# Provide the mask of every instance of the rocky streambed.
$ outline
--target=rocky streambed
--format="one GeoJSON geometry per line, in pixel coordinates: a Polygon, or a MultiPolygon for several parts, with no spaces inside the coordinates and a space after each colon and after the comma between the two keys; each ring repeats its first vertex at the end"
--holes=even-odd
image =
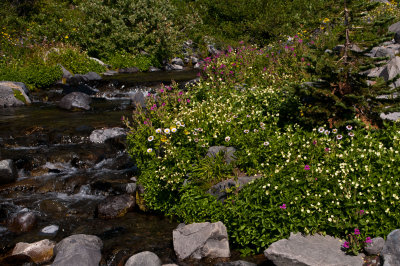
{"type": "MultiPolygon", "coordinates": [[[[144,95],[162,83],[167,84],[173,79],[183,83],[196,77],[197,71],[190,70],[178,72],[139,73],[110,76],[90,83],[59,84],[48,90],[30,94],[31,105],[15,107],[0,108],[0,161],[10,163],[16,179],[11,182],[0,182],[0,257],[3,265],[20,265],[32,261],[26,256],[10,255],[18,242],[31,243],[45,239],[57,242],[71,235],[82,234],[97,236],[103,242],[100,265],[123,265],[130,256],[143,251],[150,251],[156,253],[163,263],[176,263],[180,265],[214,265],[219,262],[227,262],[240,259],[238,252],[233,251],[230,258],[194,260],[190,259],[180,260],[175,254],[172,242],[172,231],[179,225],[176,221],[159,215],[141,211],[136,196],[136,181],[137,169],[134,162],[125,151],[125,133],[121,123],[121,116],[129,116],[137,102],[133,101],[139,92],[144,95]],[[78,91],[90,96],[90,110],[76,112],[65,110],[58,106],[60,101],[66,94],[78,91]]],[[[264,255],[246,258],[246,260],[260,264],[265,263],[264,255]]]]}

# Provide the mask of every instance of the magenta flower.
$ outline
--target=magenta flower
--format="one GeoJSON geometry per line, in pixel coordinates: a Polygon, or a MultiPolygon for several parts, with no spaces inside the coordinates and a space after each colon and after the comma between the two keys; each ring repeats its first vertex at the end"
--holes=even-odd
{"type": "Polygon", "coordinates": [[[365,243],[372,243],[372,241],[371,237],[366,237],[365,243]]]}
{"type": "Polygon", "coordinates": [[[164,89],[161,89],[160,92],[163,93],[164,91],[164,89]]]}
{"type": "Polygon", "coordinates": [[[325,152],[329,152],[330,150],[330,148],[325,148],[325,152]]]}
{"type": "Polygon", "coordinates": [[[148,122],[146,121],[144,121],[144,124],[148,124],[148,122]]]}
{"type": "Polygon", "coordinates": [[[164,102],[163,101],[162,106],[165,106],[167,104],[164,102]]]}
{"type": "Polygon", "coordinates": [[[356,235],[360,235],[360,232],[358,228],[355,228],[354,231],[355,236],[356,235]]]}
{"type": "Polygon", "coordinates": [[[181,102],[182,99],[181,100],[179,97],[178,102],[181,102]]]}
{"type": "Polygon", "coordinates": [[[184,93],[181,91],[180,90],[179,95],[182,95],[184,93]]]}
{"type": "Polygon", "coordinates": [[[366,212],[363,210],[361,210],[359,211],[360,215],[362,215],[366,212]]]}
{"type": "Polygon", "coordinates": [[[347,249],[350,247],[349,242],[347,241],[345,241],[342,246],[347,249]]]}
{"type": "Polygon", "coordinates": [[[190,103],[190,99],[187,99],[187,103],[190,103]]]}
{"type": "Polygon", "coordinates": [[[304,170],[310,170],[310,166],[309,165],[305,165],[304,168],[304,170]]]}
{"type": "Polygon", "coordinates": [[[313,142],[313,145],[316,145],[317,143],[317,141],[315,139],[313,142]]]}
{"type": "Polygon", "coordinates": [[[286,204],[281,204],[283,205],[279,206],[279,208],[284,209],[288,208],[286,206],[286,204]]]}

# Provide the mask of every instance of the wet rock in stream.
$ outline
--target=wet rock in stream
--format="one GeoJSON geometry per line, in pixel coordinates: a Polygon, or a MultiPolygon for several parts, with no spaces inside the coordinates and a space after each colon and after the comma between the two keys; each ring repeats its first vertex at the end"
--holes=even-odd
{"type": "Polygon", "coordinates": [[[0,185],[14,182],[17,178],[18,176],[17,170],[12,160],[8,159],[6,160],[1,160],[0,163],[0,185]]]}
{"type": "Polygon", "coordinates": [[[19,232],[27,232],[31,230],[36,226],[37,222],[37,215],[33,212],[28,211],[24,211],[17,214],[11,219],[10,223],[10,227],[14,230],[18,231],[19,232]]]}
{"type": "Polygon", "coordinates": [[[55,246],[54,251],[55,256],[56,256],[52,265],[55,266],[72,266],[70,265],[79,266],[98,266],[101,259],[101,250],[103,246],[101,239],[96,236],[91,235],[77,234],[78,235],[73,235],[66,238],[61,241],[55,246]]]}
{"type": "Polygon", "coordinates": [[[32,260],[33,262],[38,263],[42,263],[47,262],[51,260],[53,256],[53,247],[54,249],[56,243],[47,239],[46,239],[33,243],[18,242],[12,252],[12,255],[21,255],[21,254],[29,256],[32,260]]]}
{"type": "Polygon", "coordinates": [[[90,104],[92,100],[91,99],[87,94],[80,92],[73,92],[69,94],[68,94],[62,98],[59,104],[59,107],[63,109],[70,110],[81,109],[86,110],[90,110],[90,104]]]}
{"type": "Polygon", "coordinates": [[[124,195],[114,196],[110,196],[108,197],[98,205],[98,216],[101,218],[106,219],[110,219],[124,216],[125,214],[135,206],[135,199],[136,198],[131,195],[126,194],[124,195]]]}

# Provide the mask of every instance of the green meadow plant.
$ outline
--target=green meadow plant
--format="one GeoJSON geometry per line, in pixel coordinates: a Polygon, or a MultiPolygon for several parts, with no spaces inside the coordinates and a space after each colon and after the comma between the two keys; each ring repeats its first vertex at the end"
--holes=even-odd
{"type": "MultiPolygon", "coordinates": [[[[307,58],[313,45],[312,41],[296,36],[290,43],[264,48],[240,45],[212,58],[206,58],[198,83],[182,91],[177,85],[163,86],[146,97],[146,108],[135,110],[131,119],[123,118],[130,131],[128,135],[128,151],[136,161],[141,173],[138,180],[144,187],[146,204],[152,209],[175,217],[184,222],[222,221],[227,227],[232,245],[246,254],[250,252],[260,252],[273,242],[286,237],[292,232],[329,234],[344,239],[357,228],[362,232],[362,238],[380,236],[384,237],[392,230],[399,227],[398,211],[400,144],[400,127],[394,123],[381,130],[368,130],[359,126],[362,121],[337,128],[330,127],[327,121],[319,127],[308,129],[300,126],[302,115],[301,102],[293,93],[292,86],[313,78],[308,71],[312,66],[307,58]],[[234,177],[236,173],[261,176],[239,191],[228,191],[228,197],[223,204],[205,192],[218,181],[234,177]],[[205,158],[210,146],[234,147],[236,160],[229,168],[220,161],[205,158]]],[[[363,246],[348,238],[350,253],[355,254],[363,246]]]]}

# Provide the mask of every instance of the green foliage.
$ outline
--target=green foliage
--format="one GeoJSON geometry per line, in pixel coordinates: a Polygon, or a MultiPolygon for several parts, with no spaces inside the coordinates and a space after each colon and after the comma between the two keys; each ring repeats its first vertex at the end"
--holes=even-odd
{"type": "Polygon", "coordinates": [[[107,61],[109,65],[116,69],[131,67],[135,66],[135,67],[139,68],[139,70],[143,71],[147,71],[148,70],[150,66],[160,66],[160,64],[158,60],[154,56],[146,55],[142,55],[140,54],[135,56],[135,55],[128,53],[124,51],[120,51],[109,55],[107,61]]]}
{"type": "Polygon", "coordinates": [[[0,80],[4,80],[22,82],[26,84],[28,88],[32,90],[40,88],[44,88],[49,86],[62,77],[62,72],[60,66],[51,66],[47,65],[42,61],[37,61],[25,66],[21,66],[13,67],[13,66],[2,68],[0,71],[0,80]]]}
{"type": "Polygon", "coordinates": [[[338,11],[338,5],[337,1],[314,1],[294,0],[289,3],[282,1],[265,1],[259,0],[255,1],[233,0],[211,1],[213,0],[201,0],[193,3],[200,11],[204,25],[204,31],[213,36],[224,39],[251,41],[260,44],[265,44],[272,39],[276,39],[296,34],[300,31],[313,29],[319,26],[320,22],[329,15],[338,11]]]}
{"type": "Polygon", "coordinates": [[[75,74],[85,74],[89,72],[94,72],[101,73],[105,71],[106,67],[100,64],[94,60],[89,58],[89,57],[86,53],[80,52],[78,49],[70,47],[72,48],[57,48],[50,50],[47,56],[47,64],[54,65],[60,64],[68,70],[75,74]]]}
{"type": "MultiPolygon", "coordinates": [[[[375,88],[366,86],[363,77],[354,75],[358,70],[356,65],[334,66],[340,56],[323,55],[319,49],[328,44],[324,37],[314,36],[311,40],[298,35],[289,43],[272,45],[266,48],[239,46],[213,58],[205,58],[206,64],[200,82],[186,91],[181,91],[175,86],[161,88],[146,98],[147,110],[138,109],[133,113],[132,121],[124,120],[130,130],[128,137],[128,151],[136,160],[141,173],[138,180],[145,188],[145,200],[150,208],[172,215],[185,222],[222,221],[226,226],[233,246],[241,249],[245,253],[260,252],[273,242],[288,237],[291,232],[328,234],[336,237],[345,238],[357,228],[362,232],[360,238],[384,236],[400,225],[398,221],[399,167],[400,130],[398,125],[386,125],[386,129],[366,131],[364,117],[354,118],[355,110],[350,108],[355,103],[362,112],[374,112],[374,107],[361,109],[369,99],[373,99],[382,88],[387,86],[379,80],[375,88]],[[216,176],[229,179],[233,172],[262,176],[239,191],[233,190],[223,204],[205,192],[216,176]],[[218,165],[205,156],[210,146],[234,146],[236,159],[232,169],[225,167],[220,156],[218,165]],[[293,88],[308,80],[326,79],[328,86],[306,90],[303,86],[297,93],[293,88]],[[314,117],[314,122],[308,125],[309,113],[318,111],[322,113],[320,117],[314,117]],[[346,118],[335,124],[328,113],[346,118]],[[321,124],[321,128],[314,128],[314,124],[321,124]]],[[[334,18],[321,22],[321,27],[336,40],[340,40],[340,31],[331,30],[330,25],[334,18]]]]}
{"type": "Polygon", "coordinates": [[[110,1],[97,0],[83,2],[79,7],[85,15],[85,24],[80,26],[80,41],[84,48],[88,50],[90,55],[99,56],[105,56],[121,50],[125,51],[129,53],[138,54],[142,51],[155,55],[159,58],[164,58],[169,55],[176,49],[177,41],[177,30],[173,22],[174,8],[168,0],[142,0],[138,1],[122,0],[110,1]]]}
{"type": "Polygon", "coordinates": [[[15,98],[26,104],[26,100],[24,96],[22,95],[21,91],[17,89],[13,89],[14,95],[15,98]]]}

